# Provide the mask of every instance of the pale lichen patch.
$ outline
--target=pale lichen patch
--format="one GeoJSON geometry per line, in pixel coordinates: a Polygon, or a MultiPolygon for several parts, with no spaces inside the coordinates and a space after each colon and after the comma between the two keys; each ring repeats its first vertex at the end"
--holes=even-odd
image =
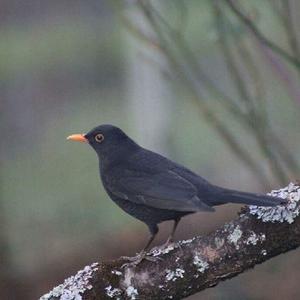
{"type": "Polygon", "coordinates": [[[241,229],[239,225],[237,225],[232,232],[228,235],[227,239],[230,243],[234,244],[236,249],[238,250],[239,249],[239,245],[238,243],[241,237],[242,237],[243,231],[242,233],[241,229]]]}
{"type": "MultiPolygon", "coordinates": [[[[145,276],[150,276],[143,274],[138,274],[133,271],[135,270],[131,268],[127,268],[124,275],[124,279],[121,283],[121,285],[124,289],[127,295],[131,300],[138,299],[137,294],[138,296],[138,290],[134,287],[133,283],[133,279],[140,280],[145,276]]],[[[146,273],[145,271],[144,273],[146,273]]]]}
{"type": "Polygon", "coordinates": [[[173,243],[169,245],[168,246],[163,248],[161,247],[156,247],[152,249],[149,253],[149,255],[151,255],[155,257],[165,254],[166,254],[174,250],[178,247],[178,244],[174,243],[173,243]]]}
{"type": "Polygon", "coordinates": [[[105,288],[106,294],[108,297],[113,298],[114,298],[121,295],[122,293],[121,289],[117,288],[113,288],[110,284],[109,286],[105,288]]]}
{"type": "Polygon", "coordinates": [[[92,289],[92,285],[90,284],[90,280],[94,272],[98,270],[98,263],[94,263],[88,266],[87,266],[82,270],[78,271],[77,274],[68,278],[60,285],[56,287],[48,293],[42,296],[39,300],[49,300],[53,298],[57,298],[63,300],[81,300],[84,292],[88,290],[92,289]]]}
{"type": "Polygon", "coordinates": [[[246,240],[245,243],[248,245],[255,245],[259,242],[261,242],[265,241],[266,237],[264,233],[261,233],[257,234],[253,231],[251,231],[249,236],[246,240]]]}
{"type": "Polygon", "coordinates": [[[195,240],[195,237],[193,237],[193,238],[185,240],[183,240],[179,241],[179,244],[182,245],[189,244],[195,240]]]}
{"type": "Polygon", "coordinates": [[[185,271],[183,269],[177,268],[176,267],[175,271],[173,271],[169,269],[166,270],[166,280],[169,281],[175,281],[180,278],[183,278],[184,276],[185,271]]]}
{"type": "Polygon", "coordinates": [[[256,218],[260,219],[264,222],[279,222],[283,223],[284,222],[293,223],[295,219],[300,213],[300,188],[299,184],[290,183],[287,187],[277,190],[273,190],[268,195],[281,198],[283,199],[287,199],[287,204],[274,207],[267,207],[249,206],[250,214],[256,216],[256,218]]]}
{"type": "Polygon", "coordinates": [[[195,237],[190,239],[185,240],[177,241],[179,242],[169,244],[167,247],[156,247],[151,250],[148,254],[156,257],[161,255],[169,253],[178,248],[182,245],[185,245],[190,243],[194,241],[195,239],[195,237]]]}
{"type": "Polygon", "coordinates": [[[223,238],[216,237],[214,241],[215,241],[216,248],[219,249],[223,246],[225,242],[223,238]]]}
{"type": "Polygon", "coordinates": [[[124,279],[122,283],[126,288],[130,286],[131,286],[131,282],[134,277],[135,274],[134,273],[132,269],[131,268],[127,268],[125,272],[124,279]]]}
{"type": "Polygon", "coordinates": [[[265,256],[267,255],[267,252],[264,248],[261,252],[262,255],[265,256]]]}
{"type": "Polygon", "coordinates": [[[128,286],[126,290],[126,293],[128,297],[132,300],[133,300],[137,299],[138,293],[137,289],[132,286],[128,286]]]}
{"type": "Polygon", "coordinates": [[[122,276],[122,272],[117,270],[112,270],[111,273],[117,275],[118,276],[122,276]]]}
{"type": "Polygon", "coordinates": [[[195,254],[193,260],[193,264],[197,267],[197,271],[201,273],[204,273],[209,267],[209,265],[207,261],[202,258],[200,254],[196,253],[198,254],[195,254]]]}

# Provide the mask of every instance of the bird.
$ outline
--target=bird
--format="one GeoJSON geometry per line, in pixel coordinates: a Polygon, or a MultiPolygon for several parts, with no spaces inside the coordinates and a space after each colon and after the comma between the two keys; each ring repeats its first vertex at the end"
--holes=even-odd
{"type": "Polygon", "coordinates": [[[147,253],[152,242],[159,231],[158,224],[165,221],[174,221],[171,233],[163,246],[165,247],[172,243],[176,229],[182,217],[191,214],[199,212],[215,212],[214,206],[230,203],[235,203],[268,207],[280,205],[284,203],[283,199],[270,196],[239,191],[225,188],[212,184],[191,170],[159,154],[144,148],[139,145],[119,128],[109,124],[104,124],[94,128],[85,134],[72,134],[66,139],[87,143],[96,151],[99,161],[100,177],[104,188],[110,198],[122,209],[130,215],[143,222],[149,227],[150,237],[146,245],[140,253],[133,257],[126,257],[130,262],[125,266],[136,266],[144,259],[152,260],[147,253]]]}

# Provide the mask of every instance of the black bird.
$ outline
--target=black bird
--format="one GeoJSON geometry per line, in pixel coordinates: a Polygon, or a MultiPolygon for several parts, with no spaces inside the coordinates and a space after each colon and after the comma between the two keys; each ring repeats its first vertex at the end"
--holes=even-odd
{"type": "Polygon", "coordinates": [[[126,212],[146,224],[150,230],[151,236],[146,246],[138,256],[133,258],[133,265],[137,264],[146,256],[146,252],[158,231],[158,223],[169,220],[174,220],[174,226],[166,244],[171,242],[180,219],[185,215],[201,211],[214,212],[213,206],[229,203],[237,203],[261,206],[275,206],[283,203],[283,199],[222,188],[211,184],[201,177],[190,170],[156,153],[141,147],[125,134],[120,128],[110,125],[100,125],[87,133],[71,135],[67,139],[89,143],[97,153],[99,160],[100,175],[104,188],[112,200],[126,212]]]}

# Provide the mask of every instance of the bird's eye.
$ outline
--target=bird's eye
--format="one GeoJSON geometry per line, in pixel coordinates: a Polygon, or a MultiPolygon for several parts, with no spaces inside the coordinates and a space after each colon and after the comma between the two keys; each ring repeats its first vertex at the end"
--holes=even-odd
{"type": "Polygon", "coordinates": [[[104,135],[102,134],[99,134],[95,135],[95,140],[99,143],[101,143],[104,139],[104,135]]]}

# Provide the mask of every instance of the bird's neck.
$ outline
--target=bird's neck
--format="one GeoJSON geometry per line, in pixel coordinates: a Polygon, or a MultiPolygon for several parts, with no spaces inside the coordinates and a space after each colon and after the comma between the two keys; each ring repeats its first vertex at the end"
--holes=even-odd
{"type": "Polygon", "coordinates": [[[138,145],[130,139],[128,137],[128,140],[124,141],[120,145],[119,143],[115,145],[111,144],[108,150],[98,154],[100,169],[105,169],[114,165],[118,164],[126,159],[140,149],[140,146],[138,145]]]}

